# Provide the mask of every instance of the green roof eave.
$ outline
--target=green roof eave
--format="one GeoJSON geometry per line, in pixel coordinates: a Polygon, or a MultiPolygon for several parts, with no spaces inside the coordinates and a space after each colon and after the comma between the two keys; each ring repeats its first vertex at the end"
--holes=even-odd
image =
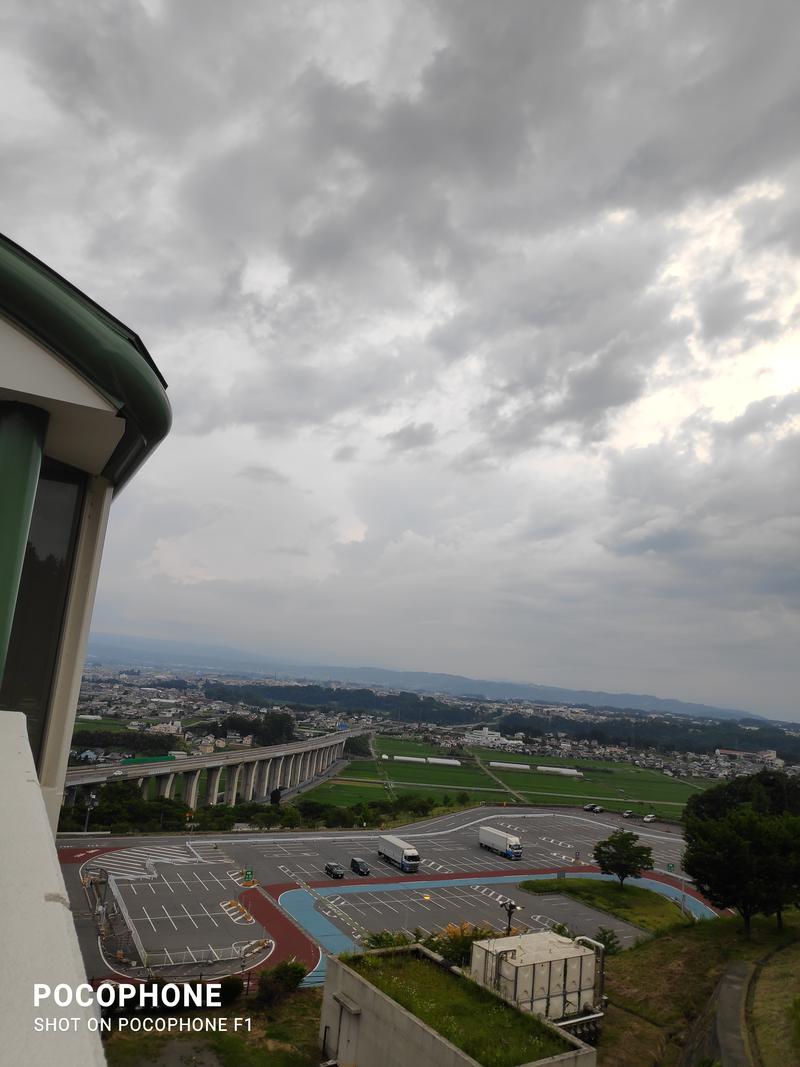
{"type": "Polygon", "coordinates": [[[169,431],[172,417],[165,381],[139,337],[70,283],[13,241],[0,233],[0,312],[69,364],[115,407],[126,423],[125,431],[102,473],[118,489],[130,478],[169,431]]]}

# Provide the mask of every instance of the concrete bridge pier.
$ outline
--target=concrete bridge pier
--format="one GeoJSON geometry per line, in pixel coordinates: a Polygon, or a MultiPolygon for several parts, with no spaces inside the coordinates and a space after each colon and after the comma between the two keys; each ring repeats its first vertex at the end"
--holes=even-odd
{"type": "Polygon", "coordinates": [[[266,790],[266,796],[281,784],[281,778],[285,756],[282,755],[272,759],[267,775],[266,790]]]}
{"type": "Polygon", "coordinates": [[[184,772],[182,775],[183,787],[183,801],[192,811],[196,810],[198,802],[199,784],[202,770],[200,769],[184,772]]]}
{"type": "Polygon", "coordinates": [[[205,803],[212,806],[218,803],[218,796],[220,779],[222,770],[222,766],[208,768],[207,773],[205,803]]]}
{"type": "Polygon", "coordinates": [[[252,761],[242,765],[242,773],[241,777],[242,781],[241,793],[243,802],[253,801],[254,796],[255,782],[258,765],[258,761],[252,761]]]}
{"type": "Polygon", "coordinates": [[[267,785],[269,778],[270,771],[273,760],[270,758],[261,760],[257,763],[257,769],[255,774],[254,795],[254,799],[260,799],[266,796],[268,789],[267,785]]]}
{"type": "Polygon", "coordinates": [[[172,773],[160,775],[156,778],[157,786],[157,798],[173,799],[174,784],[176,776],[173,771],[172,773]]]}
{"type": "Polygon", "coordinates": [[[238,764],[234,765],[228,764],[227,768],[224,803],[229,806],[235,805],[240,783],[240,778],[243,764],[238,764]]]}

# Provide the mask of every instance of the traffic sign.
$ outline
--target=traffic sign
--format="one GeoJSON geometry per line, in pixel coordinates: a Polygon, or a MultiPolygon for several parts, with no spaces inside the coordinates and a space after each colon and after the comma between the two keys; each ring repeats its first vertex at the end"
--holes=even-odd
{"type": "Polygon", "coordinates": [[[253,869],[245,869],[244,874],[244,881],[253,881],[253,869]]]}
{"type": "Polygon", "coordinates": [[[667,872],[669,873],[673,873],[675,869],[675,867],[673,863],[668,863],[667,866],[667,872]]]}

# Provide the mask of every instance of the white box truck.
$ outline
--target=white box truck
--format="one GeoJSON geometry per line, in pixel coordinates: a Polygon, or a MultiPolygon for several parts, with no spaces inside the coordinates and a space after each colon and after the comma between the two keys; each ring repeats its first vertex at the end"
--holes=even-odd
{"type": "Polygon", "coordinates": [[[397,866],[403,871],[409,873],[418,871],[420,859],[417,849],[400,838],[392,836],[384,836],[379,838],[378,845],[378,856],[397,866]]]}
{"type": "Polygon", "coordinates": [[[519,838],[515,835],[490,826],[480,826],[479,831],[479,846],[514,860],[520,860],[522,856],[522,846],[519,838]]]}

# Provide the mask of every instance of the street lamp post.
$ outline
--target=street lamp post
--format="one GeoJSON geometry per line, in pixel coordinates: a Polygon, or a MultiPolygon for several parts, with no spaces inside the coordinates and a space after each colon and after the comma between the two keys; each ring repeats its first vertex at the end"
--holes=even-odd
{"type": "Polygon", "coordinates": [[[506,936],[510,936],[512,927],[512,917],[515,911],[522,910],[522,907],[518,905],[511,899],[507,899],[500,904],[500,907],[507,913],[507,921],[506,936]]]}
{"type": "Polygon", "coordinates": [[[90,793],[86,807],[86,812],[84,826],[84,832],[88,832],[88,828],[91,811],[97,806],[97,793],[90,793]]]}

